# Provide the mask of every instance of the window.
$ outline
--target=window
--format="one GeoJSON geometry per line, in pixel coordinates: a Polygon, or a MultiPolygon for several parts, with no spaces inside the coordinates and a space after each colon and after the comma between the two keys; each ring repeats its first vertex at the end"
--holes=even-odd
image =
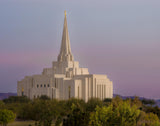
{"type": "Polygon", "coordinates": [[[37,89],[39,87],[38,83],[37,85],[37,89]]]}
{"type": "Polygon", "coordinates": [[[24,92],[22,90],[22,96],[24,96],[24,92]]]}
{"type": "Polygon", "coordinates": [[[55,80],[55,89],[57,85],[56,84],[56,77],[55,80]]]}
{"type": "Polygon", "coordinates": [[[46,87],[46,84],[44,84],[44,87],[46,87]]]}
{"type": "Polygon", "coordinates": [[[71,97],[71,87],[69,85],[68,89],[69,93],[68,91],[69,95],[69,100],[71,97]]]}
{"type": "Polygon", "coordinates": [[[42,83],[41,86],[42,88],[42,83]]]}
{"type": "Polygon", "coordinates": [[[49,87],[50,87],[49,83],[48,86],[49,87]]]}
{"type": "Polygon", "coordinates": [[[23,97],[24,95],[24,88],[22,88],[22,92],[21,93],[23,97]]]}

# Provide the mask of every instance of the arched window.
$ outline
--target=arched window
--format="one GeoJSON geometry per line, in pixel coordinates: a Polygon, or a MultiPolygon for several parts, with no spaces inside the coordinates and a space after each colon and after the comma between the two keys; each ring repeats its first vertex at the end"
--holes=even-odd
{"type": "Polygon", "coordinates": [[[69,99],[71,98],[71,87],[69,85],[68,89],[69,99]]]}

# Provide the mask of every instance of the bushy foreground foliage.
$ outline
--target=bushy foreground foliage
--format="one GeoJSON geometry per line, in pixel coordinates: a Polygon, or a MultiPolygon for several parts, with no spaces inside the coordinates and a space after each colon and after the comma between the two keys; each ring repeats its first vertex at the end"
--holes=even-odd
{"type": "MultiPolygon", "coordinates": [[[[112,99],[106,99],[103,101],[99,100],[101,99],[94,98],[90,99],[86,104],[83,100],[77,99],[71,99],[64,101],[63,100],[59,101],[54,99],[51,99],[46,96],[43,96],[37,99],[31,100],[30,100],[25,97],[12,97],[8,99],[1,101],[0,102],[0,112],[3,110],[8,111],[8,110],[13,113],[15,113],[12,117],[15,117],[16,113],[16,117],[19,120],[34,120],[36,126],[51,126],[52,122],[56,126],[92,126],[160,126],[159,120],[160,112],[160,108],[156,107],[148,106],[144,104],[140,101],[138,97],[136,97],[133,99],[128,99],[124,100],[119,97],[118,96],[112,99]]],[[[15,119],[13,118],[9,120],[11,121],[15,119]]],[[[3,122],[1,121],[0,121],[1,124],[3,122]]]]}
{"type": "Polygon", "coordinates": [[[91,114],[90,119],[90,125],[97,126],[160,126],[159,120],[157,116],[158,115],[156,115],[152,113],[146,114],[146,113],[139,110],[136,105],[131,106],[131,104],[129,100],[127,101],[125,101],[120,104],[115,108],[113,106],[113,104],[112,104],[107,107],[106,106],[100,107],[97,106],[96,109],[96,111],[91,114]]]}
{"type": "Polygon", "coordinates": [[[4,109],[0,110],[0,124],[4,125],[2,126],[7,126],[8,123],[14,121],[14,120],[16,116],[12,111],[4,109]]]}
{"type": "Polygon", "coordinates": [[[3,102],[6,103],[27,103],[31,100],[29,99],[25,96],[11,96],[7,99],[4,99],[3,102]]]}

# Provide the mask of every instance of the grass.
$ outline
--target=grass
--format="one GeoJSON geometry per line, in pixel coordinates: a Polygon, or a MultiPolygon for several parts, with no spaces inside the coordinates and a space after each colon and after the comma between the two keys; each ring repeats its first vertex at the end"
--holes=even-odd
{"type": "Polygon", "coordinates": [[[35,123],[35,121],[15,121],[13,122],[8,124],[7,126],[29,126],[30,123],[32,126],[36,126],[34,125],[35,123]]]}
{"type": "MultiPolygon", "coordinates": [[[[13,122],[8,124],[7,126],[29,126],[30,123],[31,126],[35,126],[35,121],[15,121],[13,122]]],[[[53,123],[52,126],[54,126],[53,123]]]]}

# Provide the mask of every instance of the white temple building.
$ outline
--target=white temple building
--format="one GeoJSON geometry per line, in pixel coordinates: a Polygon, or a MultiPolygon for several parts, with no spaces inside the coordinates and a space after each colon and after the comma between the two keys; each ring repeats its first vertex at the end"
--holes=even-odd
{"type": "Polygon", "coordinates": [[[44,68],[42,74],[30,76],[25,76],[25,78],[20,81],[18,81],[17,88],[17,92],[18,96],[20,96],[24,95],[31,99],[33,99],[41,96],[42,95],[46,95],[52,99],[66,100],[72,98],[72,97],[80,99],[82,99],[87,102],[90,98],[99,98],[102,100],[106,98],[112,98],[113,96],[113,86],[112,81],[109,80],[106,75],[89,74],[88,69],[86,68],[80,68],[79,66],[79,62],[75,61],[73,56],[71,52],[70,42],[67,24],[66,11],[65,13],[64,24],[60,52],[58,56],[57,61],[53,61],[52,63],[52,67],[50,68],[44,68]]]}

